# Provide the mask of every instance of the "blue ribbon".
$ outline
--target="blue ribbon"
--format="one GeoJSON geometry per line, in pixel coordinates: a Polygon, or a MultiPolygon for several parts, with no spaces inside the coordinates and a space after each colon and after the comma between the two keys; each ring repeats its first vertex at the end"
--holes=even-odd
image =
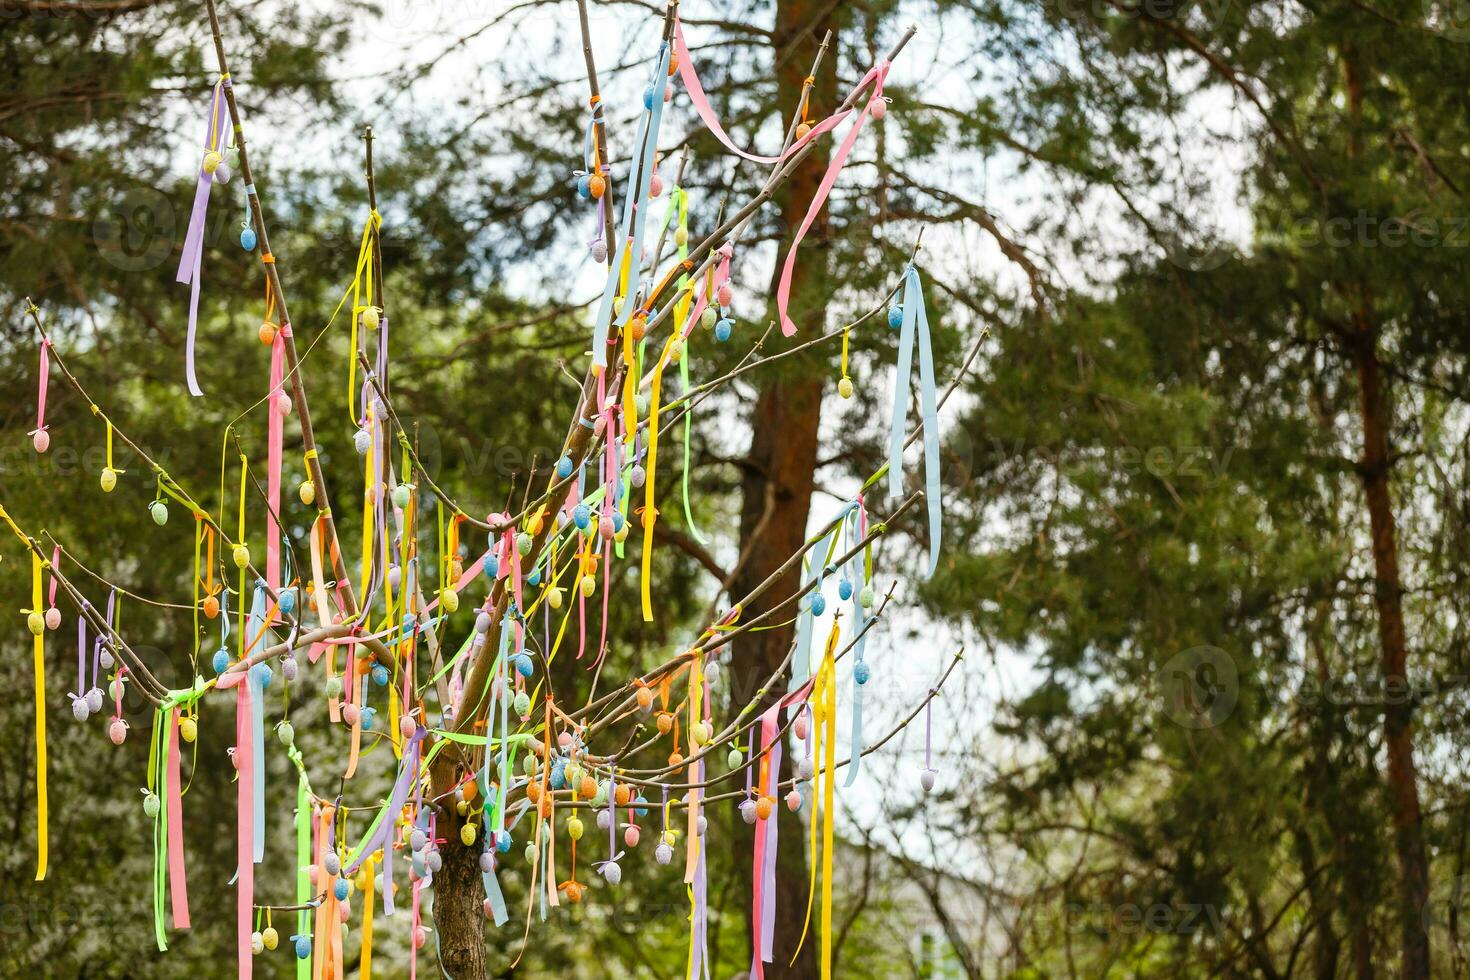
{"type": "Polygon", "coordinates": [[[903,492],[903,448],[905,439],[909,384],[915,343],[917,338],[924,451],[925,486],[930,538],[928,577],[936,570],[941,542],[941,503],[939,489],[939,438],[933,364],[929,330],[919,274],[911,263],[906,270],[903,291],[903,317],[900,339],[887,475],[890,495],[898,498],[903,492]]]}

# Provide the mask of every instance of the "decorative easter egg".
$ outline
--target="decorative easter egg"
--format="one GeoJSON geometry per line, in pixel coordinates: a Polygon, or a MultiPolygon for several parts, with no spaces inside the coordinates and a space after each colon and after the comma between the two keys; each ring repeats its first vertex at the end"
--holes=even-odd
{"type": "Polygon", "coordinates": [[[350,884],[348,880],[344,878],[339,878],[333,885],[334,894],[338,901],[344,901],[348,898],[350,891],[350,884]]]}
{"type": "Polygon", "coordinates": [[[166,504],[161,500],[156,500],[150,506],[150,515],[154,523],[159,526],[164,526],[167,522],[169,514],[166,504]]]}
{"type": "Polygon", "coordinates": [[[222,161],[214,173],[214,179],[223,184],[227,184],[232,176],[232,171],[227,161],[222,161]]]}
{"type": "Polygon", "coordinates": [[[719,286],[716,294],[718,302],[721,307],[728,307],[731,303],[733,299],[733,289],[728,281],[719,286]]]}
{"type": "Polygon", "coordinates": [[[882,120],[886,114],[887,103],[885,99],[879,96],[876,96],[870,100],[869,106],[872,118],[876,120],[882,120]]]}
{"type": "Polygon", "coordinates": [[[117,481],[117,471],[110,467],[105,467],[101,472],[100,481],[101,489],[105,492],[111,493],[115,488],[117,481]]]}
{"type": "Polygon", "coordinates": [[[854,668],[854,678],[857,684],[864,685],[870,680],[870,669],[868,665],[865,661],[859,661],[854,668]]]}
{"type": "Polygon", "coordinates": [[[795,135],[797,140],[805,139],[812,132],[812,127],[809,123],[803,122],[796,127],[795,135]]]}
{"type": "Polygon", "coordinates": [[[655,859],[659,865],[667,865],[671,862],[674,852],[673,848],[669,843],[662,842],[657,845],[655,852],[655,859]]]}
{"type": "Polygon", "coordinates": [[[887,317],[890,328],[897,329],[902,326],[903,318],[903,309],[902,305],[898,303],[894,303],[889,307],[887,317]]]}
{"type": "Polygon", "coordinates": [[[700,315],[701,325],[706,329],[710,329],[714,327],[718,318],[717,312],[712,306],[706,306],[700,315]]]}
{"type": "Polygon", "coordinates": [[[268,926],[261,934],[262,942],[266,950],[273,951],[278,948],[279,942],[279,934],[274,928],[268,926]]]}
{"type": "Polygon", "coordinates": [[[610,885],[617,886],[621,880],[621,869],[619,864],[614,861],[609,861],[603,865],[601,872],[606,880],[610,885]]]}
{"type": "Polygon", "coordinates": [[[251,950],[253,955],[261,955],[264,951],[264,947],[263,938],[260,931],[252,932],[251,943],[251,950]]]}
{"type": "Polygon", "coordinates": [[[356,452],[360,455],[366,455],[371,447],[372,443],[372,437],[370,432],[365,428],[359,428],[354,435],[354,447],[356,452]]]}
{"type": "Polygon", "coordinates": [[[676,364],[681,360],[684,350],[683,341],[676,337],[670,341],[668,346],[669,358],[670,362],[676,364]]]}
{"type": "Polygon", "coordinates": [[[762,796],[756,801],[755,810],[757,819],[764,820],[770,816],[773,808],[773,802],[771,798],[762,796]]]}
{"type": "Polygon", "coordinates": [[[578,503],[573,510],[573,521],[579,529],[585,530],[590,522],[591,516],[591,511],[589,506],[584,503],[578,503]]]}
{"type": "Polygon", "coordinates": [[[690,737],[692,742],[696,745],[702,745],[708,742],[712,737],[713,732],[711,723],[707,721],[701,721],[690,727],[690,737]]]}
{"type": "Polygon", "coordinates": [[[257,242],[257,236],[255,231],[249,227],[245,227],[240,231],[239,241],[242,248],[247,251],[253,251],[257,242]]]}
{"type": "Polygon", "coordinates": [[[810,609],[814,617],[820,617],[825,612],[826,602],[824,595],[819,592],[812,594],[810,600],[810,609]]]}
{"type": "Polygon", "coordinates": [[[584,199],[591,199],[590,175],[584,174],[578,177],[576,184],[576,192],[578,196],[584,199]]]}
{"type": "Polygon", "coordinates": [[[590,248],[590,252],[591,256],[595,262],[600,263],[606,262],[608,255],[608,250],[605,242],[600,239],[591,243],[590,248]]]}
{"type": "Polygon", "coordinates": [[[114,745],[121,745],[126,738],[128,727],[126,722],[119,718],[114,718],[110,723],[108,731],[109,737],[114,745]]]}
{"type": "Polygon", "coordinates": [[[920,771],[920,780],[922,788],[926,792],[932,791],[935,785],[937,773],[933,768],[926,768],[920,771]]]}
{"type": "Polygon", "coordinates": [[[187,743],[193,743],[197,736],[197,724],[192,717],[185,717],[179,720],[179,735],[182,740],[187,743]]]}
{"type": "Polygon", "coordinates": [[[409,484],[401,483],[394,488],[392,495],[393,502],[396,507],[401,510],[407,508],[412,498],[412,488],[409,484]]]}
{"type": "Polygon", "coordinates": [[[341,677],[337,676],[332,676],[327,679],[325,686],[325,693],[328,699],[335,699],[342,694],[343,684],[341,677]]]}
{"type": "Polygon", "coordinates": [[[787,807],[790,812],[798,812],[802,806],[803,798],[801,794],[797,789],[794,788],[786,794],[785,801],[787,807]]]}
{"type": "Polygon", "coordinates": [[[534,665],[531,657],[524,652],[517,655],[514,659],[514,663],[517,673],[524,677],[530,678],[534,672],[534,665]]]}
{"type": "Polygon", "coordinates": [[[309,479],[302,482],[298,489],[299,498],[304,505],[310,506],[315,502],[316,494],[314,483],[309,479]]]}
{"type": "Polygon", "coordinates": [[[467,822],[460,827],[460,837],[462,844],[467,847],[473,845],[476,838],[476,828],[474,824],[467,822]]]}
{"type": "Polygon", "coordinates": [[[513,708],[517,715],[524,719],[529,717],[531,703],[529,695],[526,692],[522,691],[517,693],[513,701],[513,708]]]}
{"type": "Polygon", "coordinates": [[[640,464],[635,463],[630,470],[629,477],[631,486],[635,488],[642,488],[646,482],[646,469],[640,464]]]}
{"type": "Polygon", "coordinates": [[[640,840],[640,829],[635,825],[629,824],[624,831],[624,841],[627,847],[632,848],[636,848],[640,840]]]}
{"type": "Polygon", "coordinates": [[[94,714],[98,713],[102,708],[104,698],[104,694],[101,688],[94,686],[86,693],[85,700],[89,713],[94,714]]]}
{"type": "Polygon", "coordinates": [[[50,436],[48,431],[44,429],[38,429],[32,434],[33,448],[38,453],[45,453],[49,449],[50,441],[50,436]]]}
{"type": "Polygon", "coordinates": [[[589,574],[583,576],[579,582],[579,586],[581,593],[584,597],[590,598],[594,595],[596,588],[596,580],[593,575],[589,574]]]}
{"type": "Polygon", "coordinates": [[[730,769],[737,769],[744,764],[744,756],[738,748],[732,747],[727,755],[727,764],[730,769]]]}
{"type": "Polygon", "coordinates": [[[658,714],[656,722],[660,734],[667,734],[672,730],[673,720],[673,716],[668,712],[665,711],[658,714]]]}
{"type": "Polygon", "coordinates": [[[581,796],[586,799],[595,800],[599,792],[599,787],[594,777],[589,774],[584,774],[581,780],[579,791],[581,796]]]}
{"type": "Polygon", "coordinates": [[[277,332],[277,326],[269,321],[263,321],[259,327],[257,336],[262,345],[267,346],[273,345],[277,332]]]}
{"type": "Polygon", "coordinates": [[[859,594],[859,602],[864,609],[869,609],[873,606],[875,598],[873,588],[869,585],[865,585],[859,594]]]}
{"type": "Polygon", "coordinates": [[[589,189],[593,198],[600,199],[604,194],[606,187],[605,178],[600,174],[592,174],[589,178],[589,189]]]}
{"type": "Polygon", "coordinates": [[[234,546],[232,550],[232,559],[237,568],[244,569],[250,564],[250,553],[247,545],[241,543],[234,546]]]}
{"type": "Polygon", "coordinates": [[[556,466],[556,471],[559,478],[566,479],[570,477],[574,469],[574,463],[568,455],[563,455],[558,460],[556,466]]]}
{"type": "Polygon", "coordinates": [[[566,827],[568,835],[572,840],[576,841],[581,839],[585,831],[585,826],[581,820],[575,814],[568,818],[566,827]]]}
{"type": "Polygon", "coordinates": [[[676,229],[674,237],[676,246],[681,248],[686,246],[688,242],[688,233],[686,228],[681,227],[676,229]]]}
{"type": "Polygon", "coordinates": [[[474,628],[477,633],[483,634],[487,633],[493,623],[492,617],[487,612],[482,610],[477,615],[474,628]]]}
{"type": "Polygon", "coordinates": [[[572,904],[579,904],[584,895],[584,888],[580,883],[573,881],[568,881],[561,886],[561,890],[568,902],[572,904]]]}
{"type": "Polygon", "coordinates": [[[351,702],[347,702],[342,706],[341,715],[344,722],[349,726],[358,724],[361,719],[361,710],[357,704],[351,702]]]}
{"type": "Polygon", "coordinates": [[[547,601],[550,608],[555,609],[560,609],[564,601],[564,590],[559,587],[553,586],[547,592],[547,601]]]}
{"type": "Polygon", "coordinates": [[[516,545],[518,550],[523,557],[529,555],[532,550],[534,542],[531,534],[523,531],[516,535],[516,545]]]}
{"type": "Polygon", "coordinates": [[[482,873],[490,873],[494,871],[495,867],[495,862],[493,852],[489,850],[486,850],[481,852],[478,858],[478,865],[482,873]]]}
{"type": "Polygon", "coordinates": [[[361,709],[361,724],[364,729],[371,729],[374,725],[376,714],[376,709],[370,706],[361,709]]]}
{"type": "Polygon", "coordinates": [[[707,817],[702,812],[697,821],[697,833],[701,838],[705,836],[708,825],[707,817]]]}
{"type": "Polygon", "coordinates": [[[211,664],[216,673],[222,673],[229,667],[230,661],[228,652],[221,648],[213,655],[211,664]]]}
{"type": "Polygon", "coordinates": [[[386,686],[390,678],[389,672],[386,667],[380,663],[376,663],[371,668],[370,673],[373,683],[380,688],[386,686]]]}
{"type": "Polygon", "coordinates": [[[272,669],[268,663],[260,663],[251,668],[251,672],[255,681],[259,684],[262,689],[268,687],[273,677],[273,673],[272,669]]]}
{"type": "Polygon", "coordinates": [[[73,696],[71,702],[72,712],[76,720],[81,721],[85,721],[89,716],[89,709],[85,697],[79,697],[73,696]]]}
{"type": "Polygon", "coordinates": [[[117,701],[122,699],[125,688],[123,677],[119,676],[113,679],[109,685],[109,690],[112,700],[117,701]]]}
{"type": "Polygon", "coordinates": [[[728,318],[722,318],[715,324],[715,336],[718,341],[723,342],[728,341],[732,333],[733,327],[733,322],[728,318]]]}
{"type": "Polygon", "coordinates": [[[664,186],[662,177],[655,172],[650,178],[650,196],[657,197],[661,195],[664,186]]]}
{"type": "Polygon", "coordinates": [[[370,306],[362,311],[360,315],[360,322],[363,327],[370,331],[376,331],[380,325],[381,319],[381,309],[374,306],[370,306]]]}
{"type": "Polygon", "coordinates": [[[746,799],[740,803],[739,810],[742,820],[749,825],[753,825],[756,821],[756,805],[754,800],[746,799]]]}
{"type": "Polygon", "coordinates": [[[323,861],[323,866],[328,874],[334,876],[340,874],[341,866],[340,856],[334,850],[328,850],[325,855],[323,861]]]}
{"type": "Polygon", "coordinates": [[[286,615],[290,615],[295,611],[297,594],[295,587],[287,587],[280,590],[278,594],[279,610],[286,615]]]}
{"type": "Polygon", "coordinates": [[[289,721],[282,721],[277,726],[277,732],[278,739],[283,746],[290,747],[294,744],[294,728],[289,721]]]}
{"type": "Polygon", "coordinates": [[[223,161],[222,155],[218,152],[214,150],[207,150],[203,156],[202,168],[206,174],[213,174],[223,161]]]}
{"type": "Polygon", "coordinates": [[[207,618],[214,619],[219,614],[220,606],[219,599],[213,595],[205,597],[201,604],[201,610],[207,618]]]}
{"type": "Polygon", "coordinates": [[[414,928],[413,936],[413,942],[415,949],[423,949],[427,943],[428,937],[428,929],[421,925],[414,928]]]}
{"type": "Polygon", "coordinates": [[[614,791],[614,801],[618,807],[626,807],[630,801],[631,797],[631,792],[627,784],[618,784],[614,791]]]}
{"type": "Polygon", "coordinates": [[[800,740],[806,740],[809,727],[808,716],[805,711],[797,715],[793,725],[793,730],[796,738],[800,740]]]}
{"type": "Polygon", "coordinates": [[[654,694],[652,689],[645,686],[637,688],[635,695],[635,700],[640,710],[646,711],[650,709],[654,700],[654,694]]]}
{"type": "Polygon", "coordinates": [[[298,959],[305,960],[310,959],[312,951],[311,940],[309,936],[302,934],[293,937],[294,941],[294,951],[298,959]]]}
{"type": "Polygon", "coordinates": [[[45,630],[45,619],[44,614],[38,611],[33,611],[27,614],[27,625],[29,632],[35,636],[39,636],[43,634],[45,630]]]}

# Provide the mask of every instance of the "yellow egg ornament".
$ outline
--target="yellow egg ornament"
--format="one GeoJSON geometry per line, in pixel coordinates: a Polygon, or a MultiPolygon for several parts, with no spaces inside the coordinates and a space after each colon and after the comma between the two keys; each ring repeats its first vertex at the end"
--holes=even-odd
{"type": "Polygon", "coordinates": [[[104,468],[101,472],[100,481],[101,489],[105,492],[110,493],[115,489],[117,482],[117,471],[110,466],[104,468]]]}
{"type": "Polygon", "coordinates": [[[476,838],[476,828],[475,824],[467,822],[461,826],[460,833],[460,838],[464,846],[468,847],[472,845],[476,838]]]}
{"type": "Polygon", "coordinates": [[[564,597],[563,590],[559,587],[552,586],[547,593],[547,602],[551,609],[559,609],[563,606],[564,597]]]}
{"type": "Polygon", "coordinates": [[[262,943],[265,949],[272,951],[278,948],[279,936],[277,930],[269,926],[261,932],[262,943]]]}
{"type": "Polygon", "coordinates": [[[360,317],[360,323],[367,330],[374,331],[378,329],[381,319],[381,310],[376,307],[368,307],[361,312],[360,317]]]}
{"type": "Polygon", "coordinates": [[[457,592],[453,589],[446,589],[441,598],[441,604],[444,611],[451,614],[457,611],[459,607],[459,597],[457,592]]]}
{"type": "Polygon", "coordinates": [[[237,568],[244,569],[250,564],[250,553],[248,547],[243,543],[234,545],[232,553],[233,561],[237,568]]]}
{"type": "Polygon", "coordinates": [[[204,154],[202,162],[202,168],[206,174],[213,174],[223,161],[221,154],[213,150],[209,150],[204,154]]]}
{"type": "Polygon", "coordinates": [[[594,576],[590,575],[584,575],[580,582],[580,590],[583,596],[589,598],[594,595],[596,587],[596,581],[594,576]]]}
{"type": "Polygon", "coordinates": [[[28,614],[27,619],[27,625],[29,630],[33,635],[38,636],[43,635],[45,628],[45,623],[43,613],[33,611],[28,614]]]}
{"type": "Polygon", "coordinates": [[[305,505],[309,506],[313,504],[316,498],[316,493],[314,483],[309,479],[302,482],[298,491],[301,502],[305,505]]]}
{"type": "Polygon", "coordinates": [[[197,736],[197,724],[193,718],[189,717],[183,717],[179,723],[179,734],[181,739],[187,743],[193,743],[197,736]]]}
{"type": "Polygon", "coordinates": [[[574,841],[580,840],[584,833],[584,824],[577,816],[573,815],[568,819],[566,827],[569,837],[574,841]]]}
{"type": "Polygon", "coordinates": [[[850,378],[844,377],[839,381],[838,388],[838,392],[841,398],[848,399],[852,396],[854,389],[850,378]]]}

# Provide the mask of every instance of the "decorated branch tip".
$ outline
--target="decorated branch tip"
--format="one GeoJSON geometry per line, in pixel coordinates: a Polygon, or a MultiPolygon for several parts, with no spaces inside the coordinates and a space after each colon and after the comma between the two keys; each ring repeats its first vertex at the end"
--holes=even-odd
{"type": "MultiPolygon", "coordinates": [[[[224,748],[236,773],[236,964],[246,978],[256,956],[295,955],[302,977],[341,978],[349,968],[342,937],[349,921],[361,927],[360,973],[370,973],[375,915],[402,919],[415,958],[438,926],[424,915],[426,892],[464,886],[438,880],[448,848],[476,851],[486,917],[499,927],[511,919],[500,876],[523,874],[530,903],[543,911],[586,900],[590,872],[617,888],[640,851],[690,886],[690,976],[708,975],[708,807],[730,806],[753,827],[754,976],[771,957],[776,901],[772,881],[780,810],[805,813],[821,881],[819,945],[830,965],[835,793],[858,782],[862,758],[888,741],[864,735],[864,693],[884,669],[866,646],[893,592],[877,593],[874,546],[909,509],[925,503],[932,574],[941,545],[937,395],[922,281],[912,260],[869,315],[768,357],[754,337],[748,355],[728,373],[694,382],[701,347],[738,341],[739,240],[758,210],[820,139],[838,144],[782,265],[774,295],[784,335],[798,332],[787,305],[799,248],[868,122],[885,116],[884,81],[911,31],[829,113],[812,104],[808,85],[778,153],[763,156],[735,146],[710,105],[672,5],[642,88],[626,162],[609,159],[606,113],[586,43],[591,100],[580,160],[568,190],[589,207],[589,255],[607,270],[590,325],[590,359],[564,444],[544,485],[514,509],[474,516],[426,473],[389,394],[390,336],[370,128],[364,135],[369,199],[349,288],[304,355],[298,351],[249,158],[214,1],[207,0],[218,61],[177,280],[190,288],[184,379],[191,396],[205,395],[194,368],[207,206],[242,188],[240,248],[260,253],[263,302],[257,337],[271,352],[260,399],[222,433],[219,495],[206,506],[87,395],[34,306],[27,310],[40,338],[35,451],[49,451],[46,400],[52,369],[82,397],[107,440],[102,492],[147,491],[144,505],[161,533],[192,517],[192,595],[146,598],[106,580],[55,541],[50,552],[0,506],[5,524],[31,555],[34,587],[25,620],[34,647],[39,880],[48,873],[44,645],[61,626],[58,591],[77,607],[77,675],[68,696],[78,724],[100,715],[114,745],[129,738],[123,696],[135,689],[155,712],[142,800],[156,837],[153,912],[157,947],[190,924],[184,841],[185,745],[200,747],[200,712],[233,700],[234,736],[224,748]],[[689,501],[689,437],[694,410],[737,376],[801,350],[840,347],[839,396],[852,396],[847,355],[868,326],[886,323],[900,334],[888,461],[775,575],[715,613],[665,662],[577,705],[558,696],[551,667],[575,660],[600,677],[628,670],[607,635],[611,604],[635,602],[644,621],[657,616],[653,571],[659,481],[670,479],[665,437],[683,423],[681,487],[686,531],[702,544],[689,501]],[[747,163],[771,167],[760,193],[698,242],[691,235],[692,195],[659,164],[658,141],[678,87],[716,140],[747,163]],[[360,550],[343,549],[331,509],[300,366],[321,337],[346,332],[345,402],[361,485],[360,550]],[[734,639],[792,616],[796,635],[783,663],[746,703],[717,694],[734,639]],[[130,623],[157,607],[187,609],[195,623],[189,663],[169,662],[167,685],[130,648],[121,625],[126,605],[130,623]],[[287,685],[308,681],[323,692],[339,755],[306,763],[288,714],[287,685]],[[283,752],[296,776],[295,853],[268,854],[267,759],[283,752]],[[383,801],[351,792],[372,746],[391,746],[392,789],[383,801]],[[296,868],[294,896],[257,895],[254,867],[270,859],[296,868]],[[306,478],[285,494],[285,425],[295,415],[306,478]],[[904,497],[903,451],[922,437],[923,490],[904,497]],[[867,493],[885,475],[895,509],[875,520],[867,493]],[[637,598],[616,589],[615,566],[636,561],[637,598]],[[921,419],[908,429],[909,384],[916,353],[921,419]],[[838,760],[838,706],[849,701],[848,756],[838,760]],[[128,470],[115,465],[114,438],[137,458],[128,470]],[[664,397],[670,372],[679,373],[678,397],[664,397]],[[799,584],[793,594],[775,593],[790,572],[799,584]],[[781,779],[783,753],[793,757],[792,778],[781,779]]],[[[898,728],[934,701],[959,655],[898,728]]],[[[922,789],[937,782],[926,737],[922,789]]]]}

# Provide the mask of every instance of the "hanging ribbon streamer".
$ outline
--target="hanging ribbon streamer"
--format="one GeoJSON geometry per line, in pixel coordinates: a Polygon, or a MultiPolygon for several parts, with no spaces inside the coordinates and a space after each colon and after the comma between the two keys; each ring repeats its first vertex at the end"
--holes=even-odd
{"type": "MultiPolygon", "coordinates": [[[[856,637],[854,656],[849,757],[850,761],[844,787],[851,787],[859,776],[864,746],[862,730],[864,691],[869,679],[869,668],[865,660],[867,609],[864,603],[872,601],[872,595],[868,588],[868,582],[871,577],[871,544],[849,561],[846,581],[850,590],[856,637]]],[[[868,531],[867,514],[863,498],[858,495],[856,520],[849,522],[848,550],[855,548],[866,536],[868,531]]]]}
{"type": "MultiPolygon", "coordinates": [[[[660,48],[651,81],[645,93],[646,111],[641,117],[638,136],[634,143],[638,150],[632,182],[633,193],[626,195],[622,226],[622,261],[611,266],[595,318],[592,354],[595,367],[606,368],[607,338],[611,326],[614,295],[620,284],[624,285],[623,302],[615,324],[620,330],[626,327],[636,304],[633,285],[624,283],[628,266],[636,267],[641,259],[653,168],[664,101],[662,95],[667,79],[670,48],[666,42],[660,48]]],[[[636,420],[630,418],[626,423],[630,430],[636,427],[636,420]]]]}
{"type": "Polygon", "coordinates": [[[290,324],[284,324],[275,334],[272,341],[267,411],[268,428],[266,560],[266,583],[272,593],[279,593],[281,586],[281,545],[282,531],[278,520],[281,504],[283,421],[289,401],[282,391],[286,340],[290,333],[290,324]]]}
{"type": "MultiPolygon", "coordinates": [[[[190,395],[203,396],[195,374],[195,345],[202,260],[207,209],[211,188],[215,175],[223,164],[220,151],[225,133],[227,107],[224,89],[232,83],[227,74],[221,76],[214,86],[202,161],[198,173],[198,179],[188,227],[175,280],[191,286],[186,344],[186,378],[190,395]]],[[[229,172],[226,168],[222,181],[229,172]]]]}
{"type": "Polygon", "coordinates": [[[49,447],[50,439],[48,428],[45,422],[45,414],[49,382],[49,351],[51,344],[50,338],[43,338],[40,348],[38,375],[37,421],[35,429],[28,433],[32,438],[33,446],[38,453],[45,453],[49,447]]]}
{"type": "Polygon", "coordinates": [[[364,323],[376,329],[380,324],[380,309],[373,303],[376,297],[373,262],[373,245],[380,232],[382,220],[378,211],[372,210],[364,224],[351,292],[352,300],[351,335],[349,357],[349,373],[347,399],[349,416],[355,418],[360,417],[356,411],[358,398],[355,376],[359,346],[359,324],[364,323]]]}
{"type": "Polygon", "coordinates": [[[36,759],[37,817],[37,866],[35,881],[45,880],[48,866],[48,826],[47,761],[44,664],[44,616],[42,609],[43,558],[33,548],[32,553],[33,592],[31,608],[28,612],[28,627],[33,635],[33,652],[36,759]]]}
{"type": "Polygon", "coordinates": [[[903,454],[909,398],[908,391],[915,344],[917,340],[920,383],[920,403],[924,450],[925,490],[930,539],[928,577],[935,571],[940,553],[942,506],[940,494],[939,435],[933,364],[929,329],[919,274],[911,263],[906,270],[903,291],[902,327],[899,342],[897,371],[887,467],[889,493],[897,499],[903,492],[903,454]]]}
{"type": "Polygon", "coordinates": [[[890,67],[888,62],[882,61],[867,73],[854,90],[856,94],[871,82],[873,93],[858,114],[839,147],[820,183],[807,212],[794,237],[784,263],[777,289],[777,302],[783,335],[789,337],[795,334],[796,326],[788,314],[792,278],[799,248],[808,230],[823,206],[857,140],[875,103],[881,103],[883,84],[890,67]]]}

